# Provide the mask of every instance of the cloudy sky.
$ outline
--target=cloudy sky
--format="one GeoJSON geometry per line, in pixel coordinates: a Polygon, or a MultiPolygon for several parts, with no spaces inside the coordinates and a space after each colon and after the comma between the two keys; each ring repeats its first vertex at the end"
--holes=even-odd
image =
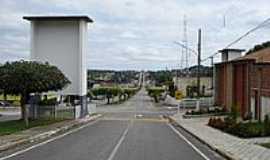
{"type": "MultiPolygon", "coordinates": [[[[181,66],[181,48],[173,43],[175,41],[181,41],[183,38],[183,18],[186,14],[187,20],[188,47],[196,49],[197,41],[197,32],[198,28],[202,28],[202,58],[210,55],[222,48],[261,22],[270,17],[269,0],[178,0],[44,0],[0,0],[1,7],[0,12],[0,64],[9,61],[29,58],[29,35],[30,27],[29,22],[22,20],[22,16],[29,15],[87,15],[92,18],[95,22],[89,26],[88,45],[89,52],[87,56],[88,68],[103,69],[155,69],[175,68],[181,66]]],[[[233,48],[249,49],[256,44],[270,40],[270,22],[261,29],[251,34],[241,41],[233,46],[233,48]]],[[[196,56],[189,52],[189,65],[195,65],[196,61],[196,56]]],[[[214,59],[218,61],[219,57],[214,59]]]]}

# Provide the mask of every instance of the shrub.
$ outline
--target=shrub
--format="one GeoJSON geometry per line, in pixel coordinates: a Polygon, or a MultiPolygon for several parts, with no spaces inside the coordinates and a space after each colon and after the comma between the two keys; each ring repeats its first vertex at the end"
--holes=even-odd
{"type": "Polygon", "coordinates": [[[269,124],[269,116],[267,115],[265,115],[264,120],[264,124],[269,124]]]}
{"type": "Polygon", "coordinates": [[[136,88],[128,88],[112,87],[101,87],[92,89],[88,92],[88,96],[93,98],[94,95],[94,97],[101,96],[105,96],[107,98],[107,102],[108,104],[110,103],[110,99],[114,98],[115,96],[119,96],[119,100],[121,100],[121,98],[124,94],[125,98],[125,99],[130,98],[131,96],[136,94],[136,92],[140,89],[136,88]],[[126,97],[125,95],[127,95],[127,98],[126,97]]]}
{"type": "Polygon", "coordinates": [[[215,128],[223,130],[226,126],[225,122],[220,118],[210,118],[210,119],[208,123],[209,125],[215,128]]]}
{"type": "Polygon", "coordinates": [[[46,99],[39,102],[39,105],[44,106],[50,106],[55,105],[59,102],[57,102],[57,98],[53,98],[49,99],[46,99]]]}
{"type": "Polygon", "coordinates": [[[208,109],[201,109],[198,111],[193,111],[195,110],[189,111],[188,111],[184,114],[189,115],[198,115],[207,114],[222,115],[227,113],[222,109],[217,107],[216,107],[212,109],[206,108],[208,109]]]}
{"type": "Polygon", "coordinates": [[[148,94],[149,96],[153,97],[156,103],[159,102],[159,99],[162,93],[165,92],[165,89],[160,87],[155,87],[151,88],[147,88],[148,94]]]}
{"type": "Polygon", "coordinates": [[[269,116],[267,115],[265,115],[264,122],[264,131],[266,135],[270,135],[270,125],[269,116]]]}
{"type": "Polygon", "coordinates": [[[239,109],[238,105],[234,105],[233,107],[232,105],[231,111],[231,115],[230,113],[231,118],[235,119],[233,120],[237,120],[237,119],[240,115],[239,109]]]}
{"type": "Polygon", "coordinates": [[[223,120],[220,118],[210,118],[208,124],[208,125],[221,130],[223,131],[237,136],[246,138],[253,137],[270,136],[270,126],[268,120],[265,121],[265,123],[256,122],[240,123],[236,123],[236,120],[232,117],[228,116],[223,120]]]}
{"type": "Polygon", "coordinates": [[[211,126],[212,126],[213,122],[213,118],[211,117],[208,122],[208,125],[211,126]]]}

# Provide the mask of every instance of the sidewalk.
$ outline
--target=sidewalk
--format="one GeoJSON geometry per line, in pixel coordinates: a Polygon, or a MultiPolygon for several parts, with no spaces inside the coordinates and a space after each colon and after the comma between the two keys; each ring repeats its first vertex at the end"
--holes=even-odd
{"type": "Polygon", "coordinates": [[[163,105],[172,106],[177,107],[179,103],[177,100],[169,95],[167,95],[165,101],[164,99],[163,105]]]}
{"type": "Polygon", "coordinates": [[[183,113],[179,113],[170,118],[177,123],[183,128],[190,133],[212,148],[220,153],[230,159],[237,160],[270,160],[270,149],[265,148],[260,146],[254,143],[261,143],[270,142],[270,138],[260,138],[244,139],[236,137],[207,126],[208,118],[183,119],[182,117],[183,113]]]}
{"type": "Polygon", "coordinates": [[[76,127],[83,125],[100,117],[102,115],[96,115],[87,117],[82,119],[74,120],[68,120],[46,126],[36,127],[25,130],[14,134],[2,136],[0,136],[0,152],[3,151],[10,149],[19,145],[32,142],[41,140],[57,134],[61,132],[64,132],[76,127]]]}

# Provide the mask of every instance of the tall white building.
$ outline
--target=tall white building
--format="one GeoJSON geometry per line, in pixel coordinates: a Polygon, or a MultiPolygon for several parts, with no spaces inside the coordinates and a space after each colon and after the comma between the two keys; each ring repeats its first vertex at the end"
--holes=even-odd
{"type": "Polygon", "coordinates": [[[22,19],[25,19],[31,21],[31,60],[39,61],[44,62],[48,62],[53,65],[57,66],[67,77],[71,82],[69,86],[60,93],[63,95],[75,95],[80,96],[83,104],[86,102],[87,86],[87,70],[86,65],[87,43],[87,24],[94,21],[87,16],[27,16],[22,19]]]}

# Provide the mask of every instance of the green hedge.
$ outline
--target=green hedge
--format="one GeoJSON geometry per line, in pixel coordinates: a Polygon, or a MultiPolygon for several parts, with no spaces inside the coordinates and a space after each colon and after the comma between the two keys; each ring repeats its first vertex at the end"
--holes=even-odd
{"type": "Polygon", "coordinates": [[[155,102],[159,102],[159,100],[161,96],[162,93],[165,92],[165,89],[161,87],[150,87],[146,88],[147,91],[149,96],[154,98],[155,102]]]}
{"type": "Polygon", "coordinates": [[[208,124],[208,125],[223,131],[237,136],[245,138],[256,137],[270,136],[270,122],[267,120],[264,121],[266,122],[245,122],[247,123],[242,122],[238,123],[233,119],[229,117],[228,117],[224,119],[218,118],[210,118],[208,124]]]}
{"type": "Polygon", "coordinates": [[[40,101],[39,104],[39,105],[44,106],[53,106],[58,104],[57,99],[58,98],[53,98],[49,99],[45,99],[40,101]]]}
{"type": "Polygon", "coordinates": [[[98,87],[100,88],[96,88],[89,90],[88,95],[88,97],[92,97],[93,98],[99,96],[105,96],[107,99],[108,104],[110,103],[110,99],[115,98],[113,97],[119,96],[119,101],[123,101],[126,100],[131,97],[131,96],[136,94],[139,89],[140,88],[130,88],[112,87],[98,87]]]}

